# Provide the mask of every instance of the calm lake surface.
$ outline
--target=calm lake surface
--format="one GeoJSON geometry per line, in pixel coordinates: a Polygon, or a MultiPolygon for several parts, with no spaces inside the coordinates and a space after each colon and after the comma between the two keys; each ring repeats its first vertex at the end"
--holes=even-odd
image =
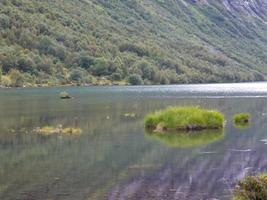
{"type": "Polygon", "coordinates": [[[262,172],[267,171],[267,83],[252,83],[248,84],[229,84],[162,86],[123,87],[82,87],[26,89],[0,89],[0,200],[138,200],[142,199],[149,200],[204,200],[211,199],[230,200],[232,196],[232,189],[238,180],[249,173],[262,172]],[[225,114],[227,122],[223,135],[214,140],[191,144],[190,141],[173,144],[152,136],[145,133],[143,119],[146,114],[159,109],[163,109],[172,105],[199,105],[206,108],[217,109],[225,114]],[[64,127],[78,127],[83,130],[83,134],[79,136],[40,135],[33,132],[36,127],[55,126],[60,124],[64,127]],[[231,120],[232,115],[237,112],[250,112],[253,117],[252,125],[246,129],[238,129],[233,126],[231,120]],[[64,90],[68,91],[74,98],[69,100],[60,100],[58,94],[64,90]],[[131,118],[124,115],[128,113],[135,113],[131,118]]]}

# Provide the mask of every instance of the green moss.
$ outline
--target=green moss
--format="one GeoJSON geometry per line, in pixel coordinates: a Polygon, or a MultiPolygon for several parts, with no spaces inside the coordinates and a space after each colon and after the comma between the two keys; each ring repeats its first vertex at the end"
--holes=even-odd
{"type": "Polygon", "coordinates": [[[250,122],[251,118],[251,115],[248,113],[238,113],[234,115],[233,118],[233,122],[235,127],[238,128],[245,128],[249,127],[250,122]]]}
{"type": "Polygon", "coordinates": [[[261,175],[249,176],[247,177],[243,180],[239,182],[237,187],[235,190],[235,195],[233,199],[234,200],[253,200],[251,199],[259,200],[263,200],[267,199],[267,174],[263,174],[261,175]]]}
{"type": "Polygon", "coordinates": [[[219,129],[223,128],[224,124],[224,116],[220,112],[212,110],[207,110],[197,107],[170,107],[165,110],[160,111],[150,114],[145,117],[145,125],[146,129],[151,130],[155,132],[178,131],[185,130],[190,131],[194,130],[215,129],[219,129]]]}
{"type": "Polygon", "coordinates": [[[196,131],[188,133],[189,132],[184,131],[179,133],[175,132],[162,133],[146,132],[146,137],[157,140],[169,147],[178,147],[182,148],[189,147],[194,147],[204,145],[223,139],[224,135],[223,133],[224,133],[223,129],[220,129],[216,130],[204,130],[196,132],[196,131]]]}

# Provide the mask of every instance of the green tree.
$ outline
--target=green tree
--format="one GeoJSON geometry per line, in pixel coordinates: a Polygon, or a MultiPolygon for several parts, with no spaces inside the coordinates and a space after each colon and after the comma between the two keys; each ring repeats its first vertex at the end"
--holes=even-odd
{"type": "Polygon", "coordinates": [[[95,59],[93,57],[89,56],[86,52],[83,52],[79,54],[74,58],[74,60],[73,64],[77,66],[88,70],[95,62],[94,63],[95,59]]]}
{"type": "Polygon", "coordinates": [[[156,69],[153,67],[151,63],[145,60],[140,60],[142,61],[137,62],[136,67],[142,71],[142,77],[143,79],[154,80],[155,78],[156,73],[156,69]]]}
{"type": "Polygon", "coordinates": [[[11,23],[10,20],[9,16],[8,16],[4,14],[0,14],[0,28],[7,29],[5,28],[10,28],[11,23]]]}
{"type": "Polygon", "coordinates": [[[112,73],[111,78],[113,81],[120,81],[122,79],[122,75],[120,73],[116,72],[114,73],[112,73]]]}
{"type": "Polygon", "coordinates": [[[36,66],[33,60],[27,56],[21,56],[18,58],[17,65],[18,69],[25,72],[33,72],[33,71],[36,66]]]}
{"type": "Polygon", "coordinates": [[[109,70],[110,64],[107,59],[103,58],[98,58],[96,59],[95,60],[94,65],[90,68],[90,72],[91,71],[93,75],[98,76],[102,76],[109,75],[112,73],[109,70]]]}
{"type": "Polygon", "coordinates": [[[137,74],[133,74],[128,77],[128,82],[132,85],[143,85],[144,82],[143,81],[141,76],[137,74]]]}

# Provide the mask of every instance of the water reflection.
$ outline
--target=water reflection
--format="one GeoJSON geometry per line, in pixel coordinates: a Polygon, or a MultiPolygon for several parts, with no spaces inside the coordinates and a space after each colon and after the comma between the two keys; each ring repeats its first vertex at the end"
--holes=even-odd
{"type": "MultiPolygon", "coordinates": [[[[266,147],[267,131],[267,98],[230,98],[238,89],[233,89],[228,85],[224,92],[219,92],[224,86],[212,86],[208,93],[203,92],[200,87],[196,90],[193,86],[165,87],[141,87],[89,88],[69,88],[68,91],[74,98],[68,101],[61,101],[58,97],[61,88],[44,89],[0,90],[0,200],[27,200],[32,199],[36,200],[51,199],[66,200],[139,199],[155,200],[160,199],[210,199],[231,200],[231,189],[237,180],[247,173],[263,171],[267,170],[266,147]],[[166,139],[160,140],[144,134],[143,117],[148,113],[173,105],[180,106],[200,105],[208,109],[217,109],[224,113],[228,122],[223,134],[214,134],[214,141],[207,141],[205,136],[195,139],[195,145],[191,146],[187,140],[182,141],[186,148],[175,148],[165,145],[166,139]],[[46,136],[29,132],[37,127],[55,126],[60,123],[64,127],[80,127],[83,131],[79,137],[70,137],[58,134],[46,136]],[[237,129],[231,124],[232,115],[237,112],[250,112],[253,116],[253,121],[248,129],[237,129]],[[211,98],[217,95],[228,94],[227,90],[232,92],[225,98],[211,98]],[[134,113],[136,117],[130,117],[126,113],[134,113]],[[190,98],[198,94],[201,98],[190,98]]],[[[237,93],[245,96],[257,94],[254,89],[259,88],[259,95],[267,95],[266,84],[262,86],[249,86],[253,91],[243,89],[237,93]]]]}
{"type": "Polygon", "coordinates": [[[161,133],[157,133],[146,131],[145,135],[149,138],[157,140],[170,147],[182,147],[180,148],[189,147],[194,147],[204,145],[215,142],[224,138],[224,131],[223,129],[219,129],[217,130],[206,130],[191,132],[173,132],[161,133]]]}
{"type": "Polygon", "coordinates": [[[234,123],[234,127],[238,129],[246,129],[250,127],[252,125],[249,123],[234,123]]]}

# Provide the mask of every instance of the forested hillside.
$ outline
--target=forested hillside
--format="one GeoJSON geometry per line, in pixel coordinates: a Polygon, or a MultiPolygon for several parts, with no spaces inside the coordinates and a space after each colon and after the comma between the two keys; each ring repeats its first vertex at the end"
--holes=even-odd
{"type": "Polygon", "coordinates": [[[164,84],[191,83],[258,81],[265,80],[265,75],[267,71],[267,3],[263,0],[149,0],[10,0],[0,0],[0,80],[2,86],[45,86],[75,84],[164,84]]]}

